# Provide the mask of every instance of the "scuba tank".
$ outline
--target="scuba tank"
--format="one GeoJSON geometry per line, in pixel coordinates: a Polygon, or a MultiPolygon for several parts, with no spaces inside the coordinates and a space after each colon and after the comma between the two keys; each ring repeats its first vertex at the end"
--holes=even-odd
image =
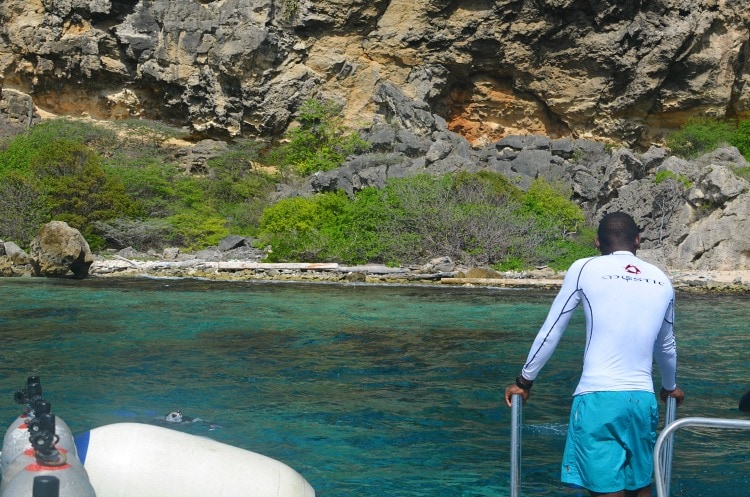
{"type": "Polygon", "coordinates": [[[57,494],[50,497],[97,497],[90,482],[86,471],[74,452],[70,452],[56,446],[59,438],[56,434],[56,420],[54,414],[45,413],[36,417],[28,426],[30,448],[26,449],[11,462],[4,473],[0,487],[0,497],[26,497],[32,494],[41,493],[40,497],[46,497],[43,492],[54,491],[55,483],[47,478],[38,479],[42,477],[54,477],[57,481],[57,494]]]}
{"type": "MultiPolygon", "coordinates": [[[[31,376],[27,378],[26,388],[15,393],[14,399],[17,403],[27,405],[23,412],[14,420],[6,431],[3,441],[2,452],[0,456],[0,474],[4,476],[8,467],[16,457],[31,447],[29,440],[28,426],[37,417],[51,412],[51,404],[43,399],[41,383],[38,376],[31,376]]],[[[55,425],[56,433],[59,438],[58,444],[66,450],[75,454],[76,450],[72,432],[66,423],[58,418],[55,425]]]]}
{"type": "Polygon", "coordinates": [[[3,440],[2,453],[0,456],[0,472],[4,473],[8,465],[24,450],[29,447],[28,436],[26,429],[26,421],[33,417],[33,404],[39,400],[43,399],[41,383],[39,376],[28,376],[25,388],[15,393],[14,400],[20,404],[25,404],[25,409],[11,424],[6,431],[3,440]]]}

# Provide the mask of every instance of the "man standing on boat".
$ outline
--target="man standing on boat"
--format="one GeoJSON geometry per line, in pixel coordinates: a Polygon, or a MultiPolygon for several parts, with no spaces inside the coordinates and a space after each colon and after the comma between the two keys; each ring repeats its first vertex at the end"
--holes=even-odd
{"type": "Polygon", "coordinates": [[[510,407],[513,394],[520,394],[524,402],[528,399],[533,382],[554,351],[576,307],[581,303],[586,317],[586,341],[582,374],[574,395],[561,471],[561,481],[588,489],[592,496],[635,497],[650,497],[658,413],[652,377],[652,365],[655,358],[661,377],[660,398],[675,397],[679,406],[685,394],[676,384],[676,349],[673,331],[674,291],[669,278],[658,268],[636,257],[640,242],[639,229],[632,217],[622,211],[605,215],[599,225],[595,244],[603,255],[579,260],[571,265],[546,319],[535,340],[520,375],[505,391],[505,402],[510,407]]]}

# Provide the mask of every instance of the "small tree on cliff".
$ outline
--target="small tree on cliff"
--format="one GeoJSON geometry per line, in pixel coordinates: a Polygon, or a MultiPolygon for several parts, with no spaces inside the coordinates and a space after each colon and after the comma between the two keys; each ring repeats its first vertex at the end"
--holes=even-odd
{"type": "Polygon", "coordinates": [[[344,126],[340,113],[342,107],[333,102],[313,99],[307,101],[301,106],[297,119],[298,125],[288,131],[285,137],[286,142],[271,151],[268,157],[269,161],[283,172],[290,171],[305,176],[321,171],[327,171],[339,167],[348,155],[369,149],[369,144],[360,138],[358,134],[344,126]]]}

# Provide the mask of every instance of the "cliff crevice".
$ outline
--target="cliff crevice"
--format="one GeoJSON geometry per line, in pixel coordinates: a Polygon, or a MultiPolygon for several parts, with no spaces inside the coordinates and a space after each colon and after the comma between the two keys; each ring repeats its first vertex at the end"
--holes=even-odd
{"type": "Polygon", "coordinates": [[[0,5],[0,83],[30,96],[38,109],[56,114],[85,114],[102,119],[142,117],[188,126],[201,136],[276,135],[285,131],[300,104],[311,97],[333,98],[345,105],[345,114],[352,125],[370,122],[375,112],[373,96],[379,83],[396,84],[408,97],[426,104],[473,144],[486,144],[515,133],[543,133],[552,137],[595,138],[633,146],[646,146],[694,116],[744,117],[750,107],[748,50],[750,15],[740,2],[698,0],[608,3],[579,0],[504,1],[358,0],[204,0],[199,2],[183,0],[67,0],[62,2],[6,0],[0,5]]]}

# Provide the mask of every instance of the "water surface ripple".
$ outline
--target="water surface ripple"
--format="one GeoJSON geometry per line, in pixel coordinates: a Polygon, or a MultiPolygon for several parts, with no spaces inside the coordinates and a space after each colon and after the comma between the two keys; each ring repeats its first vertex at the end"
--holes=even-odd
{"type": "MultiPolygon", "coordinates": [[[[0,378],[0,411],[8,424],[20,411],[12,396],[32,373],[39,375],[54,411],[76,431],[122,421],[150,422],[175,408],[206,421],[179,428],[281,459],[304,475],[322,497],[406,497],[507,496],[509,492],[509,410],[500,404],[504,387],[517,373],[553,296],[544,291],[442,287],[216,282],[181,280],[90,278],[84,281],[0,278],[0,378]]],[[[745,296],[679,296],[677,320],[681,383],[689,397],[677,416],[742,417],[736,401],[749,387],[747,351],[750,310],[745,296]]],[[[578,312],[551,362],[544,370],[524,411],[522,495],[574,496],[582,494],[557,482],[571,396],[580,370],[584,318],[578,312]]],[[[749,432],[678,431],[672,488],[675,497],[747,496],[749,432]]]]}

